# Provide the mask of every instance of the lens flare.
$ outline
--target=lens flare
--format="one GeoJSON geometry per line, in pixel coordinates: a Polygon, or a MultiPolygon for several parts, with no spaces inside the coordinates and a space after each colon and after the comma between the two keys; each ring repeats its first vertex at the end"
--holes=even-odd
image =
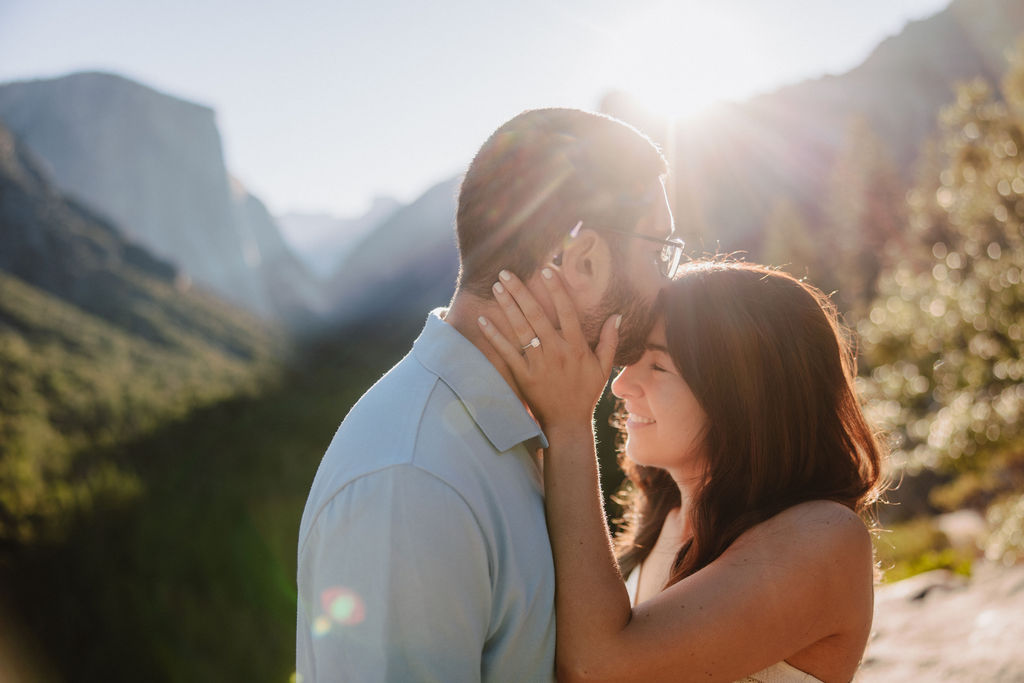
{"type": "Polygon", "coordinates": [[[325,615],[324,619],[328,620],[328,628],[331,621],[341,625],[353,625],[362,622],[365,617],[365,608],[363,602],[356,592],[342,586],[325,589],[321,595],[321,606],[325,615]]]}
{"type": "Polygon", "coordinates": [[[312,627],[312,632],[315,637],[321,637],[325,635],[330,631],[331,625],[330,621],[326,616],[320,615],[314,621],[312,627]]]}

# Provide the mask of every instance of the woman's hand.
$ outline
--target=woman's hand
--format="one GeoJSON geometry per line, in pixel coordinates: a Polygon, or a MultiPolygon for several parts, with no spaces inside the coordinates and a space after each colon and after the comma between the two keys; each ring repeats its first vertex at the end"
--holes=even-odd
{"type": "Polygon", "coordinates": [[[553,327],[537,301],[521,281],[509,271],[502,271],[494,289],[495,297],[517,340],[508,341],[489,320],[481,316],[478,323],[485,336],[507,364],[532,411],[545,430],[566,426],[574,426],[584,422],[590,427],[595,406],[608,380],[618,340],[618,327],[622,315],[613,315],[605,322],[596,349],[592,350],[584,336],[574,307],[559,277],[550,268],[543,268],[541,279],[550,295],[557,314],[560,331],[553,327]]]}

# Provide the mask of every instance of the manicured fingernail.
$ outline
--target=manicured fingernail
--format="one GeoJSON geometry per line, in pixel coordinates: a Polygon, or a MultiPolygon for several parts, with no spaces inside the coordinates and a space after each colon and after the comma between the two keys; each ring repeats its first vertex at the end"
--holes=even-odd
{"type": "Polygon", "coordinates": [[[488,322],[485,317],[479,315],[478,319],[478,323],[482,326],[486,327],[488,324],[488,322]]]}
{"type": "Polygon", "coordinates": [[[619,329],[623,317],[620,313],[616,318],[614,325],[616,329],[619,329]]]}
{"type": "Polygon", "coordinates": [[[506,282],[511,280],[511,274],[508,270],[504,270],[500,271],[499,276],[501,279],[506,281],[506,282]]]}
{"type": "Polygon", "coordinates": [[[542,273],[543,277],[547,279],[551,279],[553,276],[553,272],[551,269],[547,268],[543,268],[542,273]]]}
{"type": "Polygon", "coordinates": [[[503,293],[505,291],[503,286],[500,282],[496,282],[493,286],[493,291],[499,294],[503,293]]]}

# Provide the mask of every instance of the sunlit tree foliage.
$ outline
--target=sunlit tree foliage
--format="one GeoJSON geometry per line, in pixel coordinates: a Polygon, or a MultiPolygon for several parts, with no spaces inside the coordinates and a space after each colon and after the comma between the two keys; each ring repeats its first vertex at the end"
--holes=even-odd
{"type": "Polygon", "coordinates": [[[879,279],[877,297],[859,328],[873,380],[866,383],[870,409],[890,427],[896,441],[895,463],[912,471],[926,468],[977,475],[1002,469],[1002,475],[987,483],[993,498],[1018,488],[1024,436],[1024,232],[1024,48],[1022,42],[999,94],[980,80],[960,87],[955,103],[941,114],[941,139],[922,168],[941,163],[938,177],[922,173],[908,197],[910,232],[917,244],[901,247],[890,245],[886,260],[896,264],[879,279]]]}

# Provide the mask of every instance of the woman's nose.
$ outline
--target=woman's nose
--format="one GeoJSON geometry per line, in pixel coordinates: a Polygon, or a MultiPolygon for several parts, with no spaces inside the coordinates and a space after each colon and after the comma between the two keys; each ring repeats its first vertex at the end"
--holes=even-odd
{"type": "Polygon", "coordinates": [[[627,366],[621,370],[612,382],[611,387],[613,394],[620,399],[630,398],[636,396],[637,392],[637,386],[634,379],[635,372],[632,366],[627,366]]]}

